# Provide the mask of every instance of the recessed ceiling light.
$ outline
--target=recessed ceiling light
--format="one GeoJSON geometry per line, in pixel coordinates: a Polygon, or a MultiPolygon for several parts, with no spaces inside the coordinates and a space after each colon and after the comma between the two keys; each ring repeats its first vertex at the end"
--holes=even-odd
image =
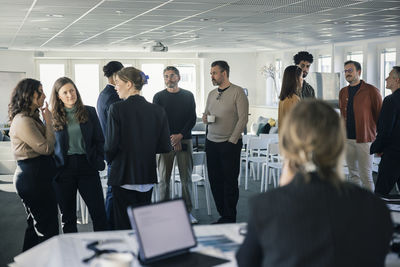
{"type": "Polygon", "coordinates": [[[64,18],[64,15],[60,14],[46,14],[46,17],[60,18],[64,18]]]}
{"type": "Polygon", "coordinates": [[[200,18],[200,21],[205,22],[203,21],[208,21],[210,19],[206,18],[200,18]]]}
{"type": "Polygon", "coordinates": [[[222,28],[218,28],[218,31],[222,31],[221,32],[225,30],[225,29],[221,27],[222,28]]]}
{"type": "Polygon", "coordinates": [[[120,15],[124,12],[120,10],[116,10],[115,13],[119,15],[120,15]]]}
{"type": "Polygon", "coordinates": [[[46,27],[42,27],[38,29],[45,31],[50,30],[50,28],[46,27]]]}

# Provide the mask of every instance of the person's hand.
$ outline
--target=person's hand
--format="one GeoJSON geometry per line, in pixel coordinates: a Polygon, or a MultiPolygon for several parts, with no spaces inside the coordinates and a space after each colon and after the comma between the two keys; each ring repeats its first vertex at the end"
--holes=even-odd
{"type": "Polygon", "coordinates": [[[179,143],[180,143],[183,137],[183,135],[181,134],[174,134],[170,136],[171,145],[174,146],[179,143]]]}
{"type": "Polygon", "coordinates": [[[182,149],[182,147],[181,142],[178,142],[177,144],[173,146],[173,150],[176,151],[181,151],[182,149]]]}
{"type": "Polygon", "coordinates": [[[48,108],[48,104],[46,101],[44,107],[41,107],[40,109],[43,117],[46,123],[47,124],[51,125],[52,123],[52,121],[53,117],[51,112],[48,108]]]}
{"type": "Polygon", "coordinates": [[[202,120],[204,124],[208,124],[207,118],[207,114],[203,113],[202,120]]]}

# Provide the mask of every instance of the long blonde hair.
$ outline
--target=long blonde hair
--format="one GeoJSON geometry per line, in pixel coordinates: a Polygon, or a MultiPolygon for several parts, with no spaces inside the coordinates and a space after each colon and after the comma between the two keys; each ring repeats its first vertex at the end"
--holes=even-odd
{"type": "Polygon", "coordinates": [[[326,103],[320,100],[306,99],[298,103],[289,113],[283,123],[279,138],[280,148],[285,159],[288,161],[290,170],[294,173],[303,173],[306,179],[310,179],[308,173],[315,170],[321,179],[332,183],[338,185],[343,178],[343,165],[342,165],[345,146],[345,130],[343,121],[335,110],[326,103]]]}

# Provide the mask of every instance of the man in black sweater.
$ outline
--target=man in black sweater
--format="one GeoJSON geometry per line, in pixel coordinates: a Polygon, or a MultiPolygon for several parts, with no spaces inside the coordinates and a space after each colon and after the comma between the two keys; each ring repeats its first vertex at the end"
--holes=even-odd
{"type": "Polygon", "coordinates": [[[386,79],[386,87],[392,91],[392,94],[385,97],[379,117],[377,129],[377,137],[371,146],[370,151],[371,154],[375,153],[379,156],[381,156],[381,161],[379,165],[378,175],[374,193],[385,195],[389,194],[396,182],[400,188],[400,184],[400,115],[400,66],[394,66],[388,77],[386,79]]]}
{"type": "MultiPolygon", "coordinates": [[[[160,105],[165,109],[168,118],[171,144],[173,148],[172,152],[160,154],[158,158],[158,166],[160,178],[160,200],[170,199],[170,183],[171,175],[174,159],[176,157],[178,165],[182,188],[182,196],[185,202],[189,214],[192,209],[191,194],[192,183],[191,178],[193,166],[192,151],[192,140],[191,131],[196,122],[195,102],[193,94],[190,91],[177,87],[180,80],[179,70],[175,67],[169,66],[164,69],[164,80],[167,88],[159,92],[153,97],[153,103],[160,105]]],[[[197,223],[197,221],[190,213],[191,223],[197,223]]]]}

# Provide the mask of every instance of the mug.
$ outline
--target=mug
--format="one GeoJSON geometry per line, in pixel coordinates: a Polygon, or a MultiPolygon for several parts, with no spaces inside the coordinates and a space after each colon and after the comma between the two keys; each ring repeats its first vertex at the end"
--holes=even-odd
{"type": "Polygon", "coordinates": [[[215,116],[213,115],[207,115],[207,122],[210,123],[214,123],[215,121],[215,116]]]}

